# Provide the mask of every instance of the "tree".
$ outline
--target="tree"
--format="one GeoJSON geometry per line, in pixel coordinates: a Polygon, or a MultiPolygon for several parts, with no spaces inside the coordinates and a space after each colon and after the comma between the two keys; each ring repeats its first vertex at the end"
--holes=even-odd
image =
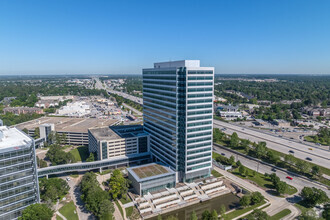
{"type": "Polygon", "coordinates": [[[211,216],[211,212],[210,214],[209,210],[205,210],[202,214],[202,220],[209,220],[211,216]]]}
{"type": "Polygon", "coordinates": [[[159,214],[158,213],[157,220],[162,220],[162,216],[159,214]]]}
{"type": "Polygon", "coordinates": [[[61,146],[57,144],[52,144],[54,145],[51,145],[47,153],[46,152],[46,157],[51,161],[52,165],[57,165],[71,163],[75,162],[75,159],[73,155],[69,152],[64,152],[61,146]]]}
{"type": "Polygon", "coordinates": [[[92,153],[91,152],[89,156],[86,160],[86,162],[93,162],[94,160],[94,154],[92,153]]]}
{"type": "Polygon", "coordinates": [[[236,164],[238,167],[242,166],[242,163],[238,160],[236,163],[236,164]]]}
{"type": "Polygon", "coordinates": [[[249,170],[247,168],[245,171],[245,176],[249,176],[249,170]]]}
{"type": "Polygon", "coordinates": [[[252,213],[247,216],[247,220],[268,220],[269,218],[268,214],[265,212],[259,209],[255,209],[252,213]]]}
{"type": "Polygon", "coordinates": [[[63,198],[68,192],[70,188],[68,184],[65,180],[58,178],[48,178],[50,179],[45,178],[41,178],[40,180],[39,178],[40,197],[43,201],[47,201],[49,200],[53,202],[56,202],[58,198],[59,199],[63,198]]]}
{"type": "Polygon", "coordinates": [[[241,175],[244,175],[245,173],[245,167],[243,165],[239,167],[239,171],[241,175]]]}
{"type": "Polygon", "coordinates": [[[253,192],[251,195],[251,201],[253,204],[257,204],[264,200],[264,196],[259,192],[253,192]]]}
{"type": "Polygon", "coordinates": [[[225,219],[226,208],[223,204],[220,206],[220,213],[219,213],[223,219],[224,217],[225,219]]]}
{"type": "Polygon", "coordinates": [[[295,164],[296,160],[296,159],[293,155],[289,154],[287,156],[286,154],[284,158],[285,162],[286,162],[292,165],[295,164]]]}
{"type": "Polygon", "coordinates": [[[54,212],[44,204],[41,204],[38,203],[30,205],[22,211],[22,216],[17,219],[21,220],[50,220],[52,217],[54,212]]]}
{"type": "Polygon", "coordinates": [[[244,149],[246,153],[248,153],[250,149],[249,144],[250,146],[250,141],[246,139],[242,139],[241,141],[241,145],[244,149]]]}
{"type": "Polygon", "coordinates": [[[34,135],[34,139],[36,139],[40,138],[40,131],[39,127],[36,127],[35,130],[34,135]]]}
{"type": "Polygon", "coordinates": [[[265,157],[267,153],[267,151],[266,142],[259,142],[255,149],[255,151],[257,158],[265,157]]]}
{"type": "Polygon", "coordinates": [[[251,203],[251,197],[247,195],[243,196],[240,200],[240,205],[244,207],[246,207],[250,205],[251,203]]]}
{"type": "Polygon", "coordinates": [[[235,158],[232,154],[232,156],[230,156],[229,161],[230,164],[233,165],[235,164],[235,158]]]}
{"type": "Polygon", "coordinates": [[[274,185],[275,188],[278,194],[284,194],[286,191],[288,187],[287,183],[283,181],[280,181],[275,184],[277,185],[274,185]]]}
{"type": "Polygon", "coordinates": [[[195,211],[193,211],[191,215],[190,220],[198,220],[198,218],[195,211]]]}
{"type": "Polygon", "coordinates": [[[218,214],[216,210],[213,210],[211,214],[210,220],[218,220],[218,214]]]}
{"type": "Polygon", "coordinates": [[[297,168],[300,172],[305,173],[309,173],[310,171],[310,166],[307,162],[302,160],[298,160],[295,165],[296,165],[297,168]]]}
{"type": "Polygon", "coordinates": [[[113,203],[109,200],[104,200],[99,203],[99,217],[105,219],[106,219],[107,216],[111,216],[114,211],[114,207],[113,203]]]}
{"type": "Polygon", "coordinates": [[[324,207],[324,211],[322,213],[322,217],[325,219],[330,219],[330,203],[326,204],[324,207]]]}
{"type": "Polygon", "coordinates": [[[230,142],[229,146],[233,148],[235,148],[239,146],[239,140],[238,136],[236,132],[234,132],[231,136],[230,142]]]}
{"type": "Polygon", "coordinates": [[[316,176],[321,176],[321,174],[320,167],[315,165],[312,167],[312,174],[316,176]]]}
{"type": "Polygon", "coordinates": [[[268,151],[267,154],[268,159],[274,163],[276,164],[280,159],[281,158],[277,155],[272,152],[274,151],[268,151]]]}
{"type": "Polygon", "coordinates": [[[80,184],[80,189],[82,193],[81,198],[85,203],[86,208],[99,218],[105,218],[105,216],[109,216],[114,209],[110,201],[109,202],[110,197],[108,192],[103,191],[98,182],[94,173],[90,172],[87,172],[83,177],[80,184]]]}
{"type": "Polygon", "coordinates": [[[310,207],[314,207],[315,205],[324,203],[329,201],[329,199],[326,193],[320,189],[318,189],[314,187],[310,188],[311,187],[304,187],[300,194],[304,201],[305,201],[306,205],[310,207]]]}
{"type": "Polygon", "coordinates": [[[109,185],[110,189],[109,191],[112,196],[113,199],[116,199],[121,197],[125,194],[126,194],[128,190],[129,182],[125,179],[120,171],[121,170],[116,169],[112,174],[112,175],[109,181],[109,185]]]}
{"type": "Polygon", "coordinates": [[[274,173],[273,173],[269,175],[269,177],[271,181],[273,184],[274,185],[276,185],[279,181],[280,183],[280,178],[274,173]]]}

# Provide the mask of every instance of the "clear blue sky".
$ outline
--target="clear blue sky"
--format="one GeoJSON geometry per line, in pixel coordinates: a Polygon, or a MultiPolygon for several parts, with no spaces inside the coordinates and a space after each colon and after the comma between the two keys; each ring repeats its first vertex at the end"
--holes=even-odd
{"type": "Polygon", "coordinates": [[[203,66],[216,66],[216,73],[294,73],[319,74],[330,73],[330,0],[324,0],[241,0],[189,1],[155,0],[149,1],[139,0],[131,1],[125,0],[91,1],[75,0],[0,0],[0,74],[84,74],[99,73],[103,74],[140,73],[142,68],[152,66],[152,62],[183,59],[200,59],[203,66]]]}

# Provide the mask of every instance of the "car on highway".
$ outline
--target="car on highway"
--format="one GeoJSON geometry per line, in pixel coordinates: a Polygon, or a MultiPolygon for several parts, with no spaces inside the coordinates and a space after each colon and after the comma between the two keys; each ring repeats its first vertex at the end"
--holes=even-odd
{"type": "Polygon", "coordinates": [[[306,157],[306,160],[311,161],[313,160],[309,157],[306,157]]]}
{"type": "Polygon", "coordinates": [[[292,177],[288,176],[286,176],[286,178],[292,180],[292,177]]]}
{"type": "Polygon", "coordinates": [[[313,150],[313,148],[308,148],[309,150],[313,150]]]}
{"type": "Polygon", "coordinates": [[[276,172],[276,169],[274,168],[272,168],[271,171],[276,172]]]}
{"type": "Polygon", "coordinates": [[[293,150],[289,150],[289,153],[294,153],[294,151],[293,150]]]}
{"type": "Polygon", "coordinates": [[[225,153],[221,153],[222,156],[225,156],[225,153]]]}

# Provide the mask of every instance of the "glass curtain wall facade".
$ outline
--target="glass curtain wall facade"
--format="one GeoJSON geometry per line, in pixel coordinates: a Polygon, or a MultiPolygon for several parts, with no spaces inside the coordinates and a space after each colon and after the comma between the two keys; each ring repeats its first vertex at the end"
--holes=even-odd
{"type": "MultiPolygon", "coordinates": [[[[34,145],[34,141],[31,139],[28,141],[24,141],[25,145],[20,145],[9,147],[0,147],[0,220],[16,219],[20,216],[24,208],[39,201],[39,193],[36,160],[34,145]]],[[[19,135],[13,134],[13,138],[19,138],[19,135]]],[[[5,145],[7,140],[4,140],[2,144],[5,145]]],[[[21,132],[15,129],[15,132],[21,132]]],[[[26,140],[29,139],[26,135],[26,140]]]]}
{"type": "Polygon", "coordinates": [[[188,61],[176,61],[165,63],[155,63],[155,68],[143,70],[143,100],[144,128],[150,135],[150,150],[155,160],[164,162],[177,172],[178,181],[190,181],[194,179],[209,176],[212,165],[212,143],[213,121],[213,87],[214,67],[199,67],[199,60],[197,65],[190,66],[188,61]]]}

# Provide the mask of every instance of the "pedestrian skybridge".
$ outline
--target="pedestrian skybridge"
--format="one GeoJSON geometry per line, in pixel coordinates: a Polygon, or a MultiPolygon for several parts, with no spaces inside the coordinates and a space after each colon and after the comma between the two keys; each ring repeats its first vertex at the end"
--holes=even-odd
{"type": "Polygon", "coordinates": [[[147,152],[146,153],[136,154],[135,155],[123,156],[112,159],[109,159],[91,162],[76,163],[53,166],[38,169],[38,177],[49,176],[47,175],[56,174],[60,174],[69,172],[80,171],[85,171],[109,167],[114,168],[116,168],[122,166],[129,166],[141,164],[150,162],[151,158],[150,154],[151,153],[147,152]]]}

